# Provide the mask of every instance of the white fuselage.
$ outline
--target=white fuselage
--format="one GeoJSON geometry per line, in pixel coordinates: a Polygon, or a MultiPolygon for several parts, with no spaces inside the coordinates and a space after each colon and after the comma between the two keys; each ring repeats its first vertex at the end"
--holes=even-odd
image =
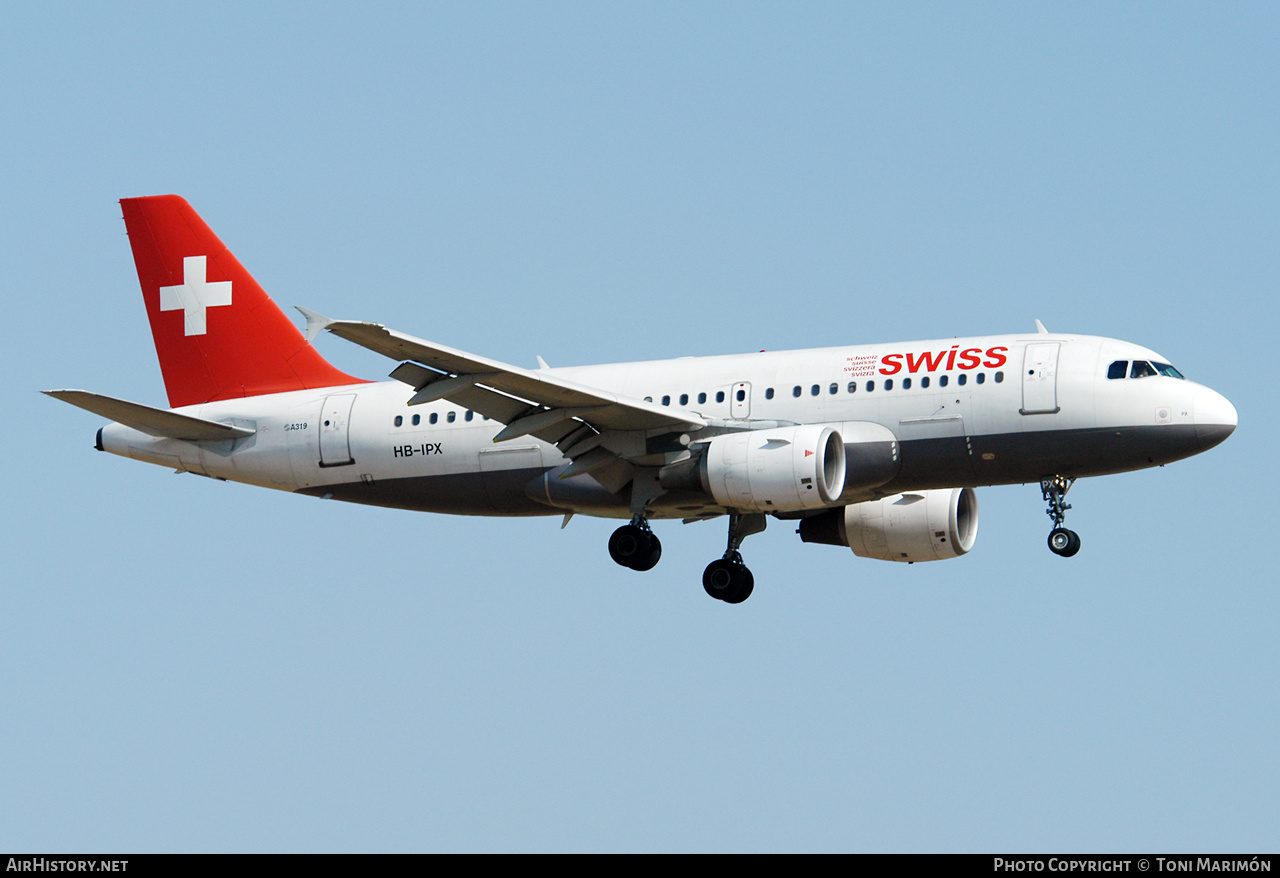
{"type": "MultiPolygon", "coordinates": [[[[699,414],[708,421],[831,424],[852,444],[858,436],[891,435],[896,473],[872,491],[850,488],[840,501],[850,503],[907,490],[1033,481],[1050,474],[1085,476],[1142,468],[1189,456],[1220,442],[1235,424],[1235,411],[1221,395],[1192,381],[1166,376],[1108,378],[1108,365],[1118,361],[1168,361],[1148,349],[1113,339],[1055,334],[1028,334],[666,360],[547,370],[558,377],[699,414]]],[[[577,511],[628,518],[629,503],[583,475],[557,482],[553,473],[568,462],[557,447],[527,435],[496,444],[492,440],[503,425],[444,400],[410,407],[413,388],[390,380],[213,402],[176,411],[255,430],[250,438],[216,443],[157,438],[116,423],[101,430],[98,446],[107,451],[221,479],[380,505],[461,514],[532,515],[577,511]]],[[[643,465],[661,466],[680,459],[697,434],[628,454],[643,465]]],[[[653,505],[654,518],[687,516],[703,501],[703,513],[716,511],[712,502],[686,499],[653,505]]]]}

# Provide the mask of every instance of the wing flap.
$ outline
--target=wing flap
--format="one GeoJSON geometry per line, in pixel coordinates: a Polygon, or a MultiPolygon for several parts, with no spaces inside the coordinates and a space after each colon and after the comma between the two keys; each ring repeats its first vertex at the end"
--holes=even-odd
{"type": "Polygon", "coordinates": [[[500,423],[506,424],[530,408],[529,403],[483,387],[475,386],[467,386],[450,394],[448,399],[458,405],[478,412],[487,417],[500,423]]]}

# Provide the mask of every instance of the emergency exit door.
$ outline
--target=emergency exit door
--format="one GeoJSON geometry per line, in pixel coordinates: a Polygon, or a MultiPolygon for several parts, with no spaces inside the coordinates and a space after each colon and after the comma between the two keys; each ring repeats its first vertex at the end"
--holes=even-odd
{"type": "Polygon", "coordinates": [[[731,419],[746,419],[750,417],[751,403],[751,384],[746,382],[734,384],[731,394],[731,419]]]}

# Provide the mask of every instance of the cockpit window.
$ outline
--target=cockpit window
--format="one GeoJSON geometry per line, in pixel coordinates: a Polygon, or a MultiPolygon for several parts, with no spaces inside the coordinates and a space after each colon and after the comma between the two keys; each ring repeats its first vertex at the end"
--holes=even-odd
{"type": "Polygon", "coordinates": [[[1153,377],[1157,375],[1185,380],[1185,377],[1176,368],[1169,364],[1151,361],[1133,361],[1131,371],[1129,367],[1129,361],[1125,360],[1111,362],[1107,372],[1107,379],[1124,379],[1127,373],[1129,378],[1136,378],[1153,377]]]}

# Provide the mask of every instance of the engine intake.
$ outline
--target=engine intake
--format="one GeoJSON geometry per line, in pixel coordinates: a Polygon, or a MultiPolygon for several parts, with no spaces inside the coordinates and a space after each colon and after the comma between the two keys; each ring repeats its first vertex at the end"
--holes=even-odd
{"type": "Polygon", "coordinates": [[[893,561],[910,562],[948,559],[967,553],[975,544],[979,518],[976,495],[970,487],[905,493],[835,509],[802,520],[798,529],[803,541],[849,546],[857,556],[893,561]]]}
{"type": "Polygon", "coordinates": [[[843,441],[836,429],[820,425],[802,425],[728,434],[714,438],[708,444],[699,465],[702,488],[723,507],[760,512],[794,511],[819,508],[836,503],[844,487],[846,463],[843,441]]]}

